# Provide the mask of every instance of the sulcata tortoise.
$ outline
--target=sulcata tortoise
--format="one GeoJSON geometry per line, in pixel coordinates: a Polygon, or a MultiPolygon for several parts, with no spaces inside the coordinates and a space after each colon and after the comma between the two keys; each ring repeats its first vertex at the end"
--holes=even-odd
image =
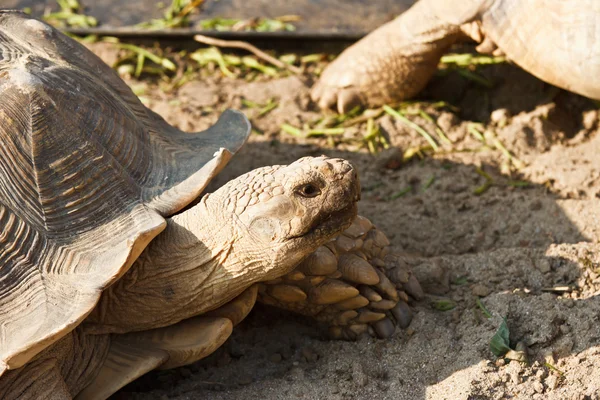
{"type": "Polygon", "coordinates": [[[356,215],[360,189],[356,170],[345,160],[322,157],[301,159],[289,165],[260,168],[232,180],[214,192],[200,197],[205,187],[244,144],[251,128],[247,119],[236,111],[226,111],[208,131],[190,134],[177,130],[144,106],[113,70],[80,44],[46,24],[14,10],[0,12],[0,399],[103,399],[150,370],[178,367],[205,357],[219,347],[258,300],[310,316],[328,327],[334,337],[352,339],[366,332],[387,336],[410,323],[409,295],[418,298],[423,294],[415,277],[388,252],[388,240],[366,219],[356,215]]]}
{"type": "Polygon", "coordinates": [[[454,44],[466,35],[480,43],[476,50],[485,53],[502,54],[530,73],[549,83],[591,98],[600,99],[600,83],[597,78],[600,74],[600,2],[596,0],[420,0],[396,19],[380,27],[342,53],[323,73],[310,95],[323,108],[336,108],[341,114],[357,105],[374,107],[412,97],[421,90],[436,71],[440,57],[454,44]]]}

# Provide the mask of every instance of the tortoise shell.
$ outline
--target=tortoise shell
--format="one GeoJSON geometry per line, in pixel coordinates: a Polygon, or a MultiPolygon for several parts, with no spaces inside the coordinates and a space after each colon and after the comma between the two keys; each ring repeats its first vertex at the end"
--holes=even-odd
{"type": "Polygon", "coordinates": [[[20,367],[42,350],[76,327],[92,310],[104,289],[125,273],[144,248],[165,226],[164,217],[176,212],[195,200],[210,181],[245,142],[251,128],[243,114],[227,110],[215,125],[206,131],[192,134],[177,130],[144,106],[117,74],[83,46],[44,23],[17,11],[0,11],[0,376],[4,370],[20,367]]]}

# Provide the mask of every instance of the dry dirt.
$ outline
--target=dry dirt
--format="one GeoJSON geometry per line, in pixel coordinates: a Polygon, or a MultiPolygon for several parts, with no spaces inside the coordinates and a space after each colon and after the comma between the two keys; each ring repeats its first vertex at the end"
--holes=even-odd
{"type": "MultiPolygon", "coordinates": [[[[349,158],[360,171],[363,189],[360,211],[387,233],[397,253],[404,254],[429,293],[426,300],[413,304],[415,315],[410,328],[386,340],[364,338],[356,342],[330,341],[309,320],[259,305],[236,330],[226,345],[209,358],[187,367],[150,374],[122,389],[113,399],[456,399],[600,399],[600,278],[600,179],[598,109],[592,101],[547,85],[512,65],[496,65],[484,68],[481,72],[495,83],[493,89],[482,88],[454,74],[436,78],[420,97],[432,101],[444,100],[460,109],[425,107],[455,144],[435,156],[417,157],[395,169],[389,169],[393,149],[376,156],[338,139],[333,147],[324,139],[299,139],[281,132],[280,125],[285,122],[299,126],[318,117],[320,113],[310,101],[308,88],[294,76],[248,83],[242,80],[213,78],[187,83],[173,94],[164,94],[154,85],[131,81],[132,85],[146,85],[144,97],[147,104],[171,123],[189,131],[205,129],[218,115],[210,109],[242,108],[241,98],[262,103],[273,97],[280,105],[262,118],[252,118],[259,131],[219,177],[213,188],[246,171],[265,165],[290,162],[302,156],[325,154],[349,158]],[[495,358],[488,346],[503,316],[507,320],[512,348],[520,341],[528,348],[529,364],[495,358]],[[504,155],[492,145],[486,148],[468,132],[469,121],[480,121],[524,165],[510,176],[504,155]],[[442,312],[433,306],[440,298],[457,303],[454,309],[442,312]],[[493,178],[493,185],[479,195],[475,193],[485,182],[477,167],[493,178]],[[479,298],[493,317],[487,319],[475,300],[479,298]]],[[[411,129],[387,116],[376,118],[394,147],[402,149],[426,144],[423,139],[411,129]]],[[[364,123],[348,130],[344,140],[365,131],[364,123]]],[[[433,132],[433,125],[420,117],[410,118],[433,132]]],[[[245,108],[250,117],[256,111],[245,108]]]]}

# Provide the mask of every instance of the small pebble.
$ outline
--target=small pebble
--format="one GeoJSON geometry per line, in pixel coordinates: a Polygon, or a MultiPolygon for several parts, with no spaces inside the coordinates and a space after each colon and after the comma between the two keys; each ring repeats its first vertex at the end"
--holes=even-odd
{"type": "Polygon", "coordinates": [[[278,353],[275,353],[269,356],[269,361],[276,363],[278,363],[282,361],[282,355],[278,353]]]}
{"type": "Polygon", "coordinates": [[[560,380],[558,376],[554,374],[550,374],[545,380],[545,383],[546,385],[549,390],[554,390],[559,386],[559,382],[560,380]]]}
{"type": "Polygon", "coordinates": [[[490,120],[493,122],[498,123],[505,123],[510,117],[511,116],[510,111],[504,108],[493,110],[490,116],[490,120]]]}
{"type": "Polygon", "coordinates": [[[488,296],[491,292],[491,288],[490,290],[487,286],[480,284],[476,284],[472,286],[471,285],[471,289],[474,296],[484,297],[488,296]]]}
{"type": "Polygon", "coordinates": [[[536,393],[543,393],[544,391],[544,386],[541,382],[537,381],[533,383],[533,389],[534,389],[536,393]]]}
{"type": "Polygon", "coordinates": [[[537,211],[541,209],[542,209],[542,203],[540,200],[536,200],[532,202],[529,207],[531,211],[537,211]]]}
{"type": "Polygon", "coordinates": [[[447,133],[449,130],[460,123],[459,119],[454,113],[442,111],[437,119],[437,124],[443,131],[447,133]]]}
{"type": "Polygon", "coordinates": [[[551,271],[551,267],[550,263],[547,259],[543,259],[539,261],[537,265],[538,270],[543,273],[547,273],[551,271]]]}
{"type": "Polygon", "coordinates": [[[549,350],[543,355],[544,359],[544,362],[547,364],[553,365],[555,362],[554,356],[553,352],[549,350]]]}
{"type": "Polygon", "coordinates": [[[583,113],[583,125],[586,130],[591,130],[595,128],[597,124],[599,118],[597,110],[591,110],[583,113]]]}
{"type": "Polygon", "coordinates": [[[567,308],[571,308],[575,305],[575,301],[573,299],[569,298],[565,298],[563,301],[563,303],[567,308]]]}
{"type": "Polygon", "coordinates": [[[375,162],[375,167],[378,169],[389,169],[394,170],[398,169],[402,166],[403,160],[403,153],[401,149],[397,147],[391,147],[384,150],[377,154],[375,162]]]}
{"type": "Polygon", "coordinates": [[[364,371],[364,370],[361,364],[357,362],[354,362],[352,366],[352,377],[353,381],[357,386],[361,387],[365,387],[368,383],[368,377],[364,371]]]}
{"type": "Polygon", "coordinates": [[[302,350],[302,355],[303,359],[307,362],[312,363],[316,362],[318,360],[319,356],[312,348],[308,347],[304,347],[302,350]]]}
{"type": "Polygon", "coordinates": [[[304,370],[302,368],[298,367],[293,367],[290,371],[290,376],[294,377],[293,378],[293,380],[300,381],[304,380],[305,376],[304,370]]]}

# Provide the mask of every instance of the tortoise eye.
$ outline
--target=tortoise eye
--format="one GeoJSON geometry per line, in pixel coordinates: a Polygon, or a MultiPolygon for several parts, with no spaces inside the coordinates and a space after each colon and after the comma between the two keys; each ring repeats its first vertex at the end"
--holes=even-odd
{"type": "Polygon", "coordinates": [[[320,194],[320,190],[316,185],[312,184],[307,184],[303,185],[296,191],[302,196],[308,198],[312,198],[317,196],[320,194]]]}

